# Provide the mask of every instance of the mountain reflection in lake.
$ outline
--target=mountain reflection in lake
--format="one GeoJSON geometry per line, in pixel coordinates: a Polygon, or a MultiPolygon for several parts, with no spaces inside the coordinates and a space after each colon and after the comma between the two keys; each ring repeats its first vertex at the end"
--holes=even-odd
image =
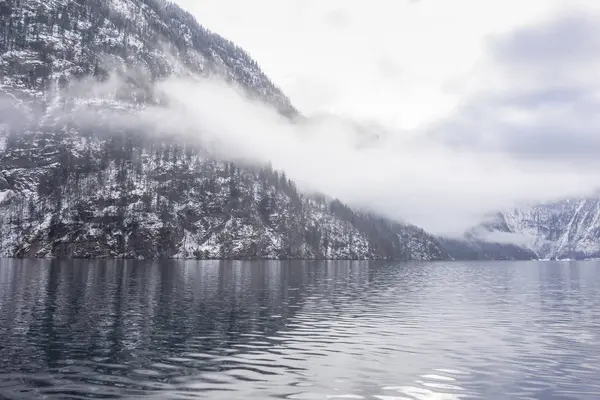
{"type": "Polygon", "coordinates": [[[20,261],[0,259],[0,399],[151,398],[263,399],[268,398],[311,399],[506,399],[600,399],[600,264],[594,262],[462,263],[273,262],[20,261]]]}

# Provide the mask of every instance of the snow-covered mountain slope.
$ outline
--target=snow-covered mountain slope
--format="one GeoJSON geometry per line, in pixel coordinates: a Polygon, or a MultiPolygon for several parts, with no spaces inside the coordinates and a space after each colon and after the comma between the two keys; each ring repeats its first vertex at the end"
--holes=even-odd
{"type": "Polygon", "coordinates": [[[339,202],[301,195],[285,176],[269,169],[238,168],[234,164],[213,160],[189,149],[173,146],[132,146],[130,137],[113,137],[107,142],[75,136],[59,138],[60,150],[52,142],[57,137],[38,135],[19,139],[31,141],[9,149],[0,160],[5,169],[2,173],[0,209],[0,255],[23,257],[69,257],[188,258],[298,258],[367,259],[440,259],[447,257],[434,239],[417,228],[393,223],[367,214],[354,212],[339,202]],[[33,158],[35,167],[25,166],[33,158]]]}
{"type": "MultiPolygon", "coordinates": [[[[48,101],[54,85],[65,86],[74,78],[80,78],[88,75],[101,76],[107,72],[107,68],[116,69],[125,65],[145,73],[151,78],[162,77],[190,69],[193,73],[216,74],[247,89],[248,93],[276,107],[285,115],[294,115],[295,111],[287,98],[264,74],[253,59],[239,47],[199,25],[191,15],[170,2],[163,0],[5,0],[0,3],[0,19],[4,33],[0,37],[0,92],[12,98],[17,94],[22,98],[43,98],[48,101]]],[[[137,102],[145,100],[140,81],[129,95],[130,99],[137,102]]],[[[139,80],[142,73],[133,78],[139,80]]]]}
{"type": "Polygon", "coordinates": [[[541,258],[546,259],[554,258],[563,259],[568,258],[572,259],[593,258],[600,257],[600,198],[576,198],[515,209],[499,213],[474,230],[475,234],[488,240],[497,240],[505,242],[511,242],[533,251],[541,258]]]}
{"type": "Polygon", "coordinates": [[[188,74],[219,75],[289,117],[298,115],[284,94],[264,75],[254,60],[232,43],[202,28],[188,13],[163,0],[5,0],[0,2],[0,113],[0,256],[33,257],[85,257],[276,258],[451,259],[436,238],[416,227],[350,209],[338,201],[300,194],[285,176],[267,166],[242,166],[215,158],[205,150],[143,134],[139,128],[115,129],[104,123],[82,125],[68,118],[72,109],[84,107],[97,114],[107,109],[125,112],[161,103],[152,89],[155,81],[166,76],[188,74]],[[126,84],[102,97],[78,92],[76,82],[88,79],[105,82],[116,72],[126,84]]]}

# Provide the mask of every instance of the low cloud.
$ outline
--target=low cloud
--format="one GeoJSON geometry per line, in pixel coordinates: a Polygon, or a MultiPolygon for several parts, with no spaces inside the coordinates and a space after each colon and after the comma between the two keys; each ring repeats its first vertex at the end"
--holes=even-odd
{"type": "Polygon", "coordinates": [[[477,230],[478,231],[471,232],[480,240],[492,243],[506,244],[510,244],[515,245],[526,248],[535,248],[536,241],[540,239],[535,236],[524,233],[519,233],[496,231],[477,230]]]}
{"type": "Polygon", "coordinates": [[[519,202],[558,198],[563,196],[587,193],[598,180],[599,174],[593,171],[552,168],[557,164],[541,165],[522,161],[502,152],[490,153],[457,148],[435,138],[413,133],[407,134],[377,125],[377,135],[370,136],[376,130],[364,121],[359,122],[332,116],[325,116],[293,122],[257,101],[247,98],[243,92],[217,79],[172,77],[155,84],[154,94],[164,99],[164,105],[129,111],[110,118],[112,124],[140,128],[153,135],[170,135],[207,149],[222,158],[250,164],[270,162],[274,168],[281,169],[305,191],[317,191],[340,199],[354,206],[369,209],[395,219],[413,223],[435,233],[455,236],[480,221],[484,214],[519,202]]]}
{"type": "MultiPolygon", "coordinates": [[[[160,106],[126,108],[109,115],[80,109],[75,115],[82,124],[112,124],[112,128],[130,128],[156,135],[171,136],[207,149],[222,158],[253,164],[270,162],[275,168],[284,170],[303,190],[323,192],[357,207],[364,207],[395,219],[414,223],[434,233],[457,235],[479,222],[486,213],[520,204],[584,195],[597,188],[600,176],[598,165],[600,121],[596,114],[600,101],[600,81],[593,72],[600,61],[596,38],[600,37],[595,18],[576,14],[557,18],[490,39],[483,60],[468,78],[453,87],[459,94],[461,101],[448,117],[417,129],[403,130],[386,126],[385,121],[360,120],[327,114],[294,123],[264,105],[245,96],[243,92],[215,78],[173,77],[158,82],[149,89],[162,100],[160,106]]],[[[121,92],[119,80],[110,80],[98,88],[71,88],[72,94],[81,97],[88,93],[109,97],[121,92]]],[[[394,71],[399,68],[384,58],[384,69],[394,71]]],[[[335,97],[334,86],[329,89],[335,97]]]]}

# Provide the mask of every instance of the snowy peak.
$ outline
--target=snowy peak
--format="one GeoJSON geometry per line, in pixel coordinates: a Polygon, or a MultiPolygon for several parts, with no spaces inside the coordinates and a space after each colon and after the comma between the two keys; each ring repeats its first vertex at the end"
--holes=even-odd
{"type": "Polygon", "coordinates": [[[499,237],[502,233],[505,240],[532,250],[541,258],[545,259],[554,258],[569,258],[576,259],[600,257],[600,199],[594,198],[576,198],[555,202],[535,205],[503,212],[498,214],[475,230],[480,237],[499,237]]]}

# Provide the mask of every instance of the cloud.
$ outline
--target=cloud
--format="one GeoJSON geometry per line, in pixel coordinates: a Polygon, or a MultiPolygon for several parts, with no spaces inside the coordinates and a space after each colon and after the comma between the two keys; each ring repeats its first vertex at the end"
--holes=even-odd
{"type": "Polygon", "coordinates": [[[600,79],[597,74],[600,64],[600,17],[587,14],[566,14],[540,24],[519,29],[509,34],[489,39],[489,51],[479,70],[474,71],[476,77],[465,84],[475,87],[464,96],[460,106],[450,118],[436,122],[431,129],[434,135],[452,146],[475,151],[503,153],[522,160],[542,161],[554,167],[572,168],[574,163],[597,167],[600,148],[600,117],[597,111],[600,107],[600,79]]]}
{"type": "MultiPolygon", "coordinates": [[[[568,171],[528,168],[504,154],[490,154],[459,150],[420,135],[406,135],[384,126],[326,115],[297,122],[292,122],[261,103],[248,98],[240,91],[217,79],[171,77],[156,84],[154,94],[164,99],[164,105],[118,113],[103,117],[104,124],[108,118],[113,129],[122,128],[144,131],[151,135],[166,135],[207,149],[221,158],[249,164],[271,163],[275,168],[283,170],[306,192],[316,191],[338,198],[354,206],[376,211],[391,218],[414,223],[434,233],[457,235],[478,222],[485,213],[524,200],[538,199],[576,193],[598,179],[598,174],[591,171],[581,174],[579,170],[568,171]],[[368,136],[377,131],[376,137],[368,136]]],[[[88,113],[77,116],[91,124],[96,123],[98,116],[88,113]]]]}
{"type": "Polygon", "coordinates": [[[330,11],[325,14],[324,19],[327,24],[332,26],[338,29],[342,30],[348,27],[351,23],[350,18],[343,10],[338,8],[330,11]]]}
{"type": "Polygon", "coordinates": [[[309,1],[303,0],[259,0],[251,2],[240,0],[176,0],[179,4],[196,15],[200,23],[232,40],[248,51],[265,71],[284,91],[298,108],[308,115],[329,111],[343,116],[375,119],[397,128],[415,128],[451,112],[459,100],[455,94],[446,92],[443,87],[448,80],[470,73],[484,51],[486,36],[491,33],[509,32],[515,27],[542,18],[555,8],[555,0],[504,1],[456,0],[433,0],[417,2],[386,0],[367,2],[356,0],[309,1]]]}
{"type": "MultiPolygon", "coordinates": [[[[541,78],[545,79],[552,78],[564,78],[573,72],[573,68],[578,69],[591,63],[597,63],[600,58],[600,39],[597,34],[600,30],[597,24],[597,18],[587,13],[573,13],[557,16],[553,20],[538,25],[522,28],[502,37],[492,41],[491,46],[492,53],[497,62],[512,69],[518,69],[522,72],[529,70],[531,73],[544,72],[541,78]]],[[[536,78],[533,74],[527,78],[536,78]]]]}
{"type": "Polygon", "coordinates": [[[539,238],[531,234],[523,233],[504,232],[500,231],[494,231],[478,230],[478,231],[471,232],[480,240],[492,243],[509,244],[515,245],[527,248],[534,248],[534,245],[539,238]]]}
{"type": "MultiPolygon", "coordinates": [[[[480,221],[484,214],[517,204],[558,199],[565,196],[584,195],[598,186],[600,172],[596,155],[600,149],[597,111],[599,82],[593,73],[597,62],[597,17],[574,13],[553,14],[547,17],[514,21],[500,14],[505,23],[484,31],[493,32],[468,46],[457,47],[440,37],[447,33],[454,41],[481,30],[481,25],[459,29],[450,24],[439,36],[410,38],[417,43],[404,54],[389,52],[388,45],[371,42],[374,37],[356,35],[356,21],[362,21],[364,30],[376,26],[368,20],[394,10],[389,2],[377,15],[366,8],[362,20],[356,17],[361,5],[352,2],[344,9],[343,28],[327,20],[341,4],[338,3],[292,2],[271,4],[273,12],[281,14],[281,50],[258,49],[275,58],[282,56],[277,76],[291,75],[285,82],[294,94],[313,104],[306,122],[292,123],[218,80],[171,78],[159,83],[154,89],[167,101],[168,107],[147,109],[126,118],[153,133],[169,134],[211,149],[222,157],[248,163],[268,162],[283,170],[305,190],[323,192],[356,206],[369,208],[387,216],[416,224],[437,234],[458,234],[480,221]],[[424,110],[430,115],[412,128],[394,123],[399,117],[424,110]],[[299,64],[305,55],[298,43],[316,44],[306,65],[299,64]],[[333,32],[342,29],[357,41],[350,47],[333,32]],[[432,67],[428,62],[449,60],[452,56],[460,60],[432,67]],[[435,42],[435,48],[419,55],[419,48],[435,42]],[[444,110],[444,95],[457,103],[444,110]],[[404,106],[418,100],[424,104],[414,108],[404,106]],[[404,62],[403,54],[417,57],[411,62],[404,62]],[[340,50],[342,54],[331,58],[332,49],[340,50]],[[444,54],[443,45],[449,45],[454,50],[444,54]],[[568,54],[571,59],[565,61],[560,54],[568,54]],[[288,47],[299,54],[290,56],[288,47]],[[363,107],[369,112],[352,112],[363,107]],[[308,37],[294,37],[304,31],[308,37]],[[451,71],[442,74],[446,64],[451,71]],[[401,90],[406,96],[395,96],[401,90]]],[[[431,14],[426,25],[427,29],[452,11],[434,0],[409,6],[431,14]]],[[[247,9],[251,16],[259,16],[261,11],[247,9]]],[[[387,15],[380,24],[389,28],[387,15]]],[[[492,14],[502,13],[492,5],[492,14]]],[[[533,15],[534,7],[522,13],[533,15]]],[[[478,10],[478,3],[468,3],[478,10]]]]}

